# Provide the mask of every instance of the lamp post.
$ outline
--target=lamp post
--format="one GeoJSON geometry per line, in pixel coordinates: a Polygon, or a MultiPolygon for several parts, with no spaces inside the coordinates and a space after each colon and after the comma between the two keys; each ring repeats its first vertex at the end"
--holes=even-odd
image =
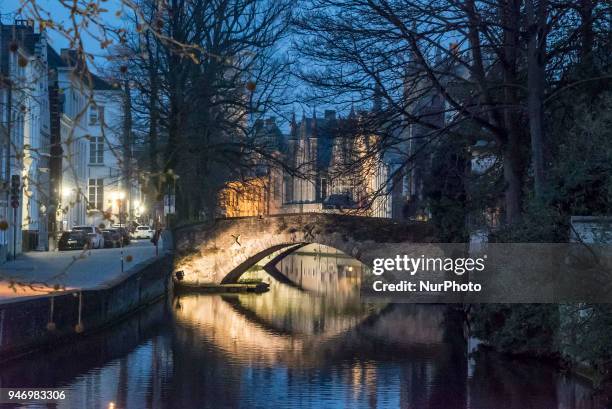
{"type": "Polygon", "coordinates": [[[62,198],[61,206],[63,215],[62,218],[62,226],[61,230],[64,231],[64,220],[66,223],[66,225],[69,225],[70,216],[71,208],[70,204],[71,204],[70,200],[72,199],[72,194],[76,193],[76,189],[65,186],[63,186],[61,190],[62,198]],[[62,210],[67,207],[66,211],[62,210]],[[64,206],[65,202],[68,206],[64,206]]]}
{"type": "Polygon", "coordinates": [[[39,206],[39,212],[40,214],[38,243],[37,246],[39,250],[46,251],[49,249],[48,242],[48,229],[47,231],[48,221],[47,207],[44,203],[39,206]]]}
{"type": "MultiPolygon", "coordinates": [[[[124,200],[126,195],[124,191],[115,191],[113,194],[113,198],[117,203],[119,218],[119,222],[120,226],[127,229],[123,222],[123,210],[124,200]]],[[[124,271],[124,259],[123,240],[122,236],[121,243],[121,273],[125,272],[124,271]]]]}
{"type": "MultiPolygon", "coordinates": [[[[6,142],[5,148],[6,162],[5,161],[6,168],[4,169],[7,179],[11,173],[11,160],[12,138],[11,134],[12,126],[12,96],[13,84],[12,79],[4,78],[4,85],[7,89],[7,101],[6,142]]],[[[8,206],[10,199],[10,190],[8,187],[6,190],[6,202],[8,206]]],[[[6,219],[9,220],[9,214],[7,208],[6,219]]],[[[7,245],[7,261],[8,259],[9,250],[7,245]]]]}

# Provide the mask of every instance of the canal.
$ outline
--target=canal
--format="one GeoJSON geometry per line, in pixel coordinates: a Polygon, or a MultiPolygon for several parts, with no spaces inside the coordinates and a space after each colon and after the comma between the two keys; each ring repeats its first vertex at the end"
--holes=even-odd
{"type": "MultiPolygon", "coordinates": [[[[586,383],[536,361],[513,360],[485,351],[473,352],[475,342],[465,338],[462,321],[457,311],[443,305],[368,304],[359,299],[360,274],[364,267],[357,261],[331,249],[310,245],[283,259],[270,274],[258,265],[252,267],[243,277],[249,280],[262,279],[270,283],[270,291],[263,294],[192,294],[178,296],[151,306],[112,328],[77,343],[12,361],[0,368],[0,387],[50,387],[67,389],[67,399],[51,408],[194,408],[432,408],[513,409],[537,408],[590,409],[603,408],[586,383]],[[287,279],[280,282],[272,277],[280,274],[287,279]]],[[[48,406],[30,405],[34,409],[48,406]]]]}

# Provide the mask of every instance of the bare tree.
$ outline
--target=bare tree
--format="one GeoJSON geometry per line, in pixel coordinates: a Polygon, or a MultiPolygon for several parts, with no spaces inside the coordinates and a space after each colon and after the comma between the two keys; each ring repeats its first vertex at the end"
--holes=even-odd
{"type": "MultiPolygon", "coordinates": [[[[298,76],[317,90],[312,97],[320,101],[367,101],[378,87],[388,112],[369,124],[371,132],[383,135],[376,149],[389,150],[392,145],[432,146],[441,138],[461,138],[468,146],[479,139],[490,142],[503,167],[505,216],[508,223],[520,221],[525,182],[532,178],[536,196],[541,197],[546,189],[545,151],[550,140],[546,138],[546,104],[548,96],[569,85],[563,74],[577,54],[587,55],[592,40],[592,27],[605,23],[607,6],[601,2],[581,3],[580,8],[562,1],[500,0],[493,2],[441,0],[436,1],[362,0],[315,0],[303,3],[303,11],[296,20],[298,38],[294,42],[308,68],[298,72],[298,76]],[[423,109],[424,101],[441,98],[443,103],[423,109]],[[430,129],[427,133],[406,131],[415,127],[430,129]],[[582,37],[587,49],[575,39],[582,37]]],[[[404,167],[409,168],[417,162],[416,156],[429,154],[425,149],[413,150],[405,158],[404,167]]]]}
{"type": "MultiPolygon", "coordinates": [[[[132,22],[140,32],[128,40],[132,52],[128,69],[138,89],[135,110],[148,124],[146,140],[149,148],[150,171],[154,174],[163,174],[171,170],[179,176],[177,184],[180,210],[186,218],[198,217],[198,212],[204,209],[211,215],[216,191],[230,173],[240,173],[239,168],[252,168],[254,159],[266,153],[253,137],[252,126],[255,118],[273,110],[286,85],[287,61],[277,55],[279,42],[286,36],[291,8],[290,2],[259,2],[251,0],[219,1],[175,0],[161,7],[158,2],[143,2],[141,6],[143,13],[135,15],[132,22]],[[140,28],[153,27],[160,32],[155,34],[140,28]]],[[[164,188],[160,183],[165,177],[157,177],[157,196],[164,188]]]]}

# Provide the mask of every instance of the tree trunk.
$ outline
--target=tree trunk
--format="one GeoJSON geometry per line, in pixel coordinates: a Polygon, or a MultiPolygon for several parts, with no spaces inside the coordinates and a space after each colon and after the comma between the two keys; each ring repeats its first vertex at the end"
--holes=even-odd
{"type": "Polygon", "coordinates": [[[503,154],[504,158],[504,179],[506,183],[505,192],[505,217],[507,225],[514,224],[521,220],[522,202],[522,173],[523,163],[520,150],[517,141],[511,141],[507,144],[503,154]]]}
{"type": "Polygon", "coordinates": [[[519,106],[519,98],[517,94],[517,87],[511,85],[518,84],[518,77],[517,73],[519,49],[519,40],[520,10],[521,0],[501,0],[500,5],[500,20],[506,22],[504,27],[503,50],[502,54],[505,64],[503,64],[503,82],[508,85],[504,89],[503,127],[506,131],[506,135],[502,148],[505,188],[504,195],[505,215],[506,223],[510,225],[520,221],[522,208],[522,184],[525,165],[521,149],[522,131],[519,126],[519,114],[515,107],[519,106]]]}
{"type": "Polygon", "coordinates": [[[125,79],[124,84],[123,113],[123,177],[125,186],[122,188],[126,189],[126,203],[122,203],[122,207],[119,209],[119,213],[127,211],[127,220],[132,220],[133,213],[131,193],[132,191],[132,153],[132,117],[131,106],[132,108],[131,93],[129,80],[125,79]]]}
{"type": "Polygon", "coordinates": [[[159,197],[162,191],[159,159],[158,144],[159,108],[158,101],[159,93],[156,65],[152,57],[150,57],[149,70],[149,81],[151,88],[149,98],[149,129],[148,133],[149,155],[149,168],[150,176],[148,192],[148,203],[155,203],[159,201],[159,197]]]}
{"type": "Polygon", "coordinates": [[[593,11],[594,7],[593,0],[580,0],[578,8],[581,19],[581,28],[580,57],[581,63],[587,68],[591,68],[590,66],[592,62],[592,54],[594,42],[593,21],[593,11]]]}
{"type": "Polygon", "coordinates": [[[531,149],[534,180],[535,197],[541,200],[546,190],[546,180],[544,158],[544,116],[543,107],[545,80],[545,62],[547,2],[543,0],[536,7],[533,0],[525,0],[525,6],[528,37],[527,52],[528,96],[528,112],[531,141],[531,149]]]}

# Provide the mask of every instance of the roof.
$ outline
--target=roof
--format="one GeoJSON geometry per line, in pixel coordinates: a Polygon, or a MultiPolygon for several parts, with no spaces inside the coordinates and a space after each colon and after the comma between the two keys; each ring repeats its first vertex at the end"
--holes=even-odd
{"type": "Polygon", "coordinates": [[[68,67],[68,65],[62,58],[55,50],[52,46],[48,45],[47,46],[47,61],[50,68],[53,68],[68,67]]]}
{"type": "Polygon", "coordinates": [[[0,70],[4,73],[8,72],[9,53],[11,53],[11,47],[13,47],[13,43],[17,43],[18,47],[23,51],[30,55],[35,55],[36,51],[36,45],[40,40],[41,36],[39,33],[35,33],[32,25],[21,20],[16,20],[16,24],[7,25],[0,23],[0,70]]]}
{"type": "MultiPolygon", "coordinates": [[[[49,67],[54,69],[61,68],[69,68],[73,66],[76,58],[74,54],[71,50],[63,49],[61,55],[51,46],[47,44],[47,58],[49,67]]],[[[93,90],[116,90],[117,88],[107,81],[95,74],[91,73],[93,90]]]]}
{"type": "Polygon", "coordinates": [[[112,85],[112,84],[100,77],[92,73],[91,75],[93,84],[93,89],[96,90],[117,90],[117,87],[112,85]]]}

